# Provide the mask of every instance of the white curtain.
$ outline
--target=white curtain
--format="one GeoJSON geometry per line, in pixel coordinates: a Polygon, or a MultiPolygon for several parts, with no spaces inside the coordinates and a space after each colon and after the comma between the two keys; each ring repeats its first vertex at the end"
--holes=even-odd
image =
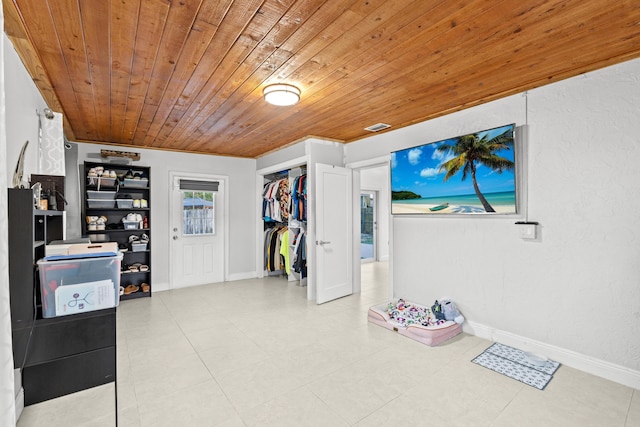
{"type": "MultiPolygon", "coordinates": [[[[8,225],[7,190],[8,186],[6,168],[2,167],[0,171],[0,305],[0,426],[15,426],[16,422],[15,411],[15,400],[12,343],[9,288],[8,283],[8,225]]],[[[4,71],[4,37],[0,42],[0,158],[6,159],[7,153],[6,128],[6,117],[4,71]]],[[[0,28],[4,28],[4,21],[3,12],[0,7],[0,28]]]]}
{"type": "Polygon", "coordinates": [[[65,154],[64,143],[62,114],[53,112],[53,118],[47,118],[45,113],[40,113],[40,136],[39,159],[40,163],[39,168],[39,174],[65,176],[65,154]]]}

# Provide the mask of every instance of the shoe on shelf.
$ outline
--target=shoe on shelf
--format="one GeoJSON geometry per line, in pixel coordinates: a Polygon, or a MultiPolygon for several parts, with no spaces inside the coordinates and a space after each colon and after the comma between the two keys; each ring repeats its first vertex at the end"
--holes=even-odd
{"type": "Polygon", "coordinates": [[[146,283],[142,283],[141,285],[142,291],[146,293],[150,291],[150,285],[146,283]]]}
{"type": "Polygon", "coordinates": [[[131,284],[124,288],[124,290],[123,294],[126,295],[137,292],[139,290],[139,286],[131,284]]]}

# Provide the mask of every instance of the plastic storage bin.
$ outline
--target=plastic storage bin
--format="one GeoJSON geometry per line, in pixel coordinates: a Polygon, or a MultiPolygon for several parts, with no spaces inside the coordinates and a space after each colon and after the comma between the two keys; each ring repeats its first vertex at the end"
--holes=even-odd
{"type": "Polygon", "coordinates": [[[38,261],[42,304],[42,314],[44,318],[49,318],[87,312],[109,308],[117,306],[119,302],[120,272],[122,254],[107,256],[97,256],[90,254],[94,256],[81,255],[77,256],[71,255],[45,258],[38,261]]]}
{"type": "Polygon", "coordinates": [[[147,243],[131,243],[131,246],[132,252],[138,252],[145,251],[147,248],[147,243]]]}
{"type": "Polygon", "coordinates": [[[115,200],[95,199],[87,199],[88,208],[108,209],[116,207],[115,206],[115,200]]]}
{"type": "Polygon", "coordinates": [[[123,182],[124,187],[133,188],[144,188],[148,187],[148,180],[134,179],[124,179],[124,184],[123,182]]]}
{"type": "Polygon", "coordinates": [[[124,225],[124,229],[129,230],[135,229],[139,229],[140,227],[140,221],[138,221],[132,220],[134,221],[129,220],[125,220],[123,219],[122,221],[124,225]]]}
{"type": "Polygon", "coordinates": [[[133,200],[131,199],[117,199],[117,207],[120,208],[131,209],[133,205],[133,200]]]}
{"type": "Polygon", "coordinates": [[[111,200],[115,199],[116,193],[116,191],[103,191],[87,190],[87,199],[94,199],[92,200],[99,199],[111,200]]]}
{"type": "Polygon", "coordinates": [[[101,187],[110,187],[112,188],[116,186],[116,183],[117,179],[115,178],[110,178],[104,177],[100,176],[102,177],[87,177],[87,185],[101,187]]]}

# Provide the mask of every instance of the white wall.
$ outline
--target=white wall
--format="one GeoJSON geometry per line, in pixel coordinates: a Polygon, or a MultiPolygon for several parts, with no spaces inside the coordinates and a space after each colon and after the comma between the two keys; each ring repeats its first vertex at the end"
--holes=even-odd
{"type": "MultiPolygon", "coordinates": [[[[152,233],[151,237],[152,253],[152,279],[154,291],[168,289],[170,276],[169,241],[170,232],[169,205],[170,201],[169,172],[173,171],[228,176],[227,198],[229,205],[229,251],[228,256],[229,275],[231,280],[250,277],[255,277],[255,255],[256,247],[255,232],[251,224],[255,223],[256,212],[255,207],[255,160],[229,157],[199,155],[155,150],[127,148],[126,151],[141,152],[141,160],[135,164],[151,167],[151,185],[152,233]]],[[[78,143],[78,163],[86,161],[101,161],[99,155],[100,149],[114,147],[95,144],[78,143]]]]}
{"type": "Polygon", "coordinates": [[[389,259],[389,233],[390,195],[389,186],[390,182],[389,175],[389,165],[367,168],[360,170],[360,190],[373,190],[377,191],[377,240],[378,260],[385,261],[389,259]]]}
{"type": "Polygon", "coordinates": [[[637,225],[640,209],[640,167],[640,123],[638,119],[640,60],[635,60],[530,91],[526,97],[522,94],[346,145],[347,162],[385,155],[392,151],[507,123],[525,124],[528,113],[529,133],[529,219],[540,222],[540,236],[535,242],[517,238],[513,218],[393,217],[393,283],[395,296],[427,304],[446,294],[457,302],[475,332],[481,335],[506,338],[544,350],[565,362],[640,389],[640,229],[637,225]]]}
{"type": "MultiPolygon", "coordinates": [[[[0,196],[0,283],[4,284],[0,288],[0,426],[14,426],[16,421],[16,406],[20,406],[17,411],[21,411],[21,405],[16,405],[16,392],[14,384],[14,364],[12,350],[12,341],[9,286],[6,285],[9,279],[8,258],[9,251],[8,247],[7,192],[3,189],[7,188],[7,168],[0,168],[0,186],[3,190],[0,196]]],[[[10,104],[5,96],[5,74],[4,69],[7,62],[4,57],[7,50],[7,42],[0,46],[0,156],[6,157],[7,153],[6,110],[6,105],[10,104]]],[[[4,20],[2,9],[0,12],[0,26],[3,26],[4,20]]]]}
{"type": "Polygon", "coordinates": [[[259,157],[256,162],[256,166],[257,170],[269,169],[273,167],[290,161],[294,159],[298,159],[305,158],[304,164],[306,163],[307,151],[307,141],[302,141],[288,146],[284,148],[259,157]]]}
{"type": "Polygon", "coordinates": [[[7,154],[5,158],[5,162],[7,169],[8,183],[11,184],[20,151],[26,140],[30,141],[25,156],[23,180],[28,182],[30,175],[39,173],[38,151],[39,137],[38,139],[39,123],[38,112],[42,113],[47,106],[21,61],[9,39],[3,32],[4,52],[5,92],[7,101],[6,120],[9,125],[6,127],[7,141],[7,154]]]}

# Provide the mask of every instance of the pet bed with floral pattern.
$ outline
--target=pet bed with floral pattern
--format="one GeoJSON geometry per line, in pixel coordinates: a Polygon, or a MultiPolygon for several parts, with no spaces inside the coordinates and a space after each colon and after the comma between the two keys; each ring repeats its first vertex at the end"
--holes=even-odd
{"type": "Polygon", "coordinates": [[[371,307],[368,311],[368,321],[399,333],[429,346],[435,346],[462,332],[461,323],[465,320],[452,301],[444,300],[440,302],[436,301],[431,308],[399,299],[399,300],[381,304],[371,307]]]}

